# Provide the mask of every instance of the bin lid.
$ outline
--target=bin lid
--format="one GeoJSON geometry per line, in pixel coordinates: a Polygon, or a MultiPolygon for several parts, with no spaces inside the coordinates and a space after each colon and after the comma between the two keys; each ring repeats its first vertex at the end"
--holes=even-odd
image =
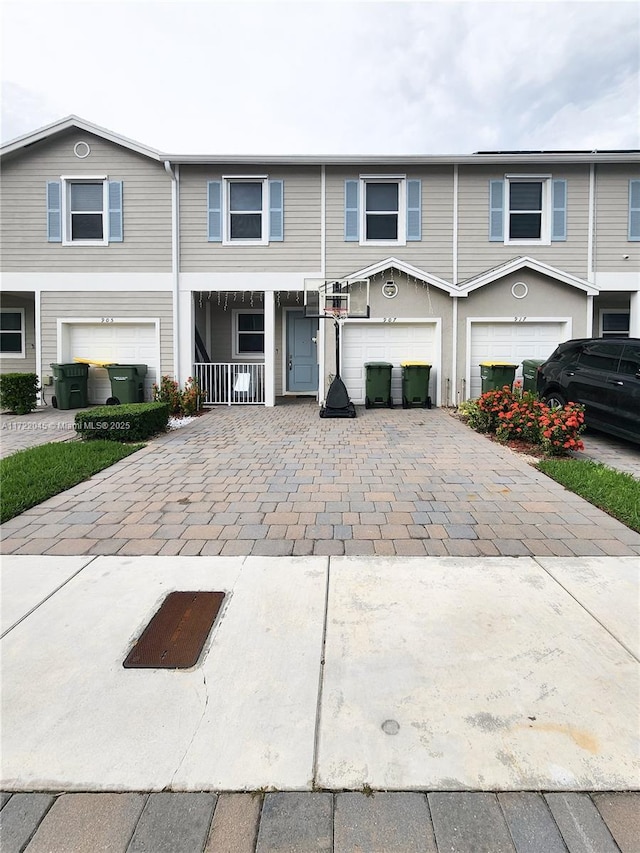
{"type": "Polygon", "coordinates": [[[364,364],[365,368],[368,367],[387,367],[392,368],[393,366],[391,363],[379,361],[380,362],[368,362],[364,364]]]}
{"type": "Polygon", "coordinates": [[[95,366],[103,367],[114,364],[111,360],[95,360],[77,357],[74,357],[74,362],[79,363],[95,366]]]}
{"type": "Polygon", "coordinates": [[[401,367],[418,366],[426,366],[431,367],[431,363],[424,361],[415,361],[411,360],[407,361],[401,362],[401,367]]]}
{"type": "Polygon", "coordinates": [[[510,363],[512,362],[496,361],[487,361],[479,363],[481,367],[506,367],[517,368],[519,364],[510,363]]]}

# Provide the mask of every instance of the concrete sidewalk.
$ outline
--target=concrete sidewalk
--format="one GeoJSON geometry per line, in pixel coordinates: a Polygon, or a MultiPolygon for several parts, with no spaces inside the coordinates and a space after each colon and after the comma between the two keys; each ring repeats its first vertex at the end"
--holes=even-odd
{"type": "Polygon", "coordinates": [[[622,853],[638,850],[638,785],[640,779],[637,704],[639,686],[638,561],[634,558],[543,559],[223,558],[5,557],[2,575],[2,730],[2,851],[171,851],[368,851],[386,853],[416,851],[622,853]],[[124,670],[121,661],[165,596],[172,589],[217,589],[228,595],[199,663],[191,670],[124,670]]]}
{"type": "Polygon", "coordinates": [[[216,408],[183,429],[154,439],[147,447],[97,475],[2,525],[3,553],[64,555],[271,556],[640,556],[640,536],[534,469],[523,457],[473,431],[443,410],[363,410],[357,419],[320,420],[314,403],[266,408],[255,407],[216,408]]]}

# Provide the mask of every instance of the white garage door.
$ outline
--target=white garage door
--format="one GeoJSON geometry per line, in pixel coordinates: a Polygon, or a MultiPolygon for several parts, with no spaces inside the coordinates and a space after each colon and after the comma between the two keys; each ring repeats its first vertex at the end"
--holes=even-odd
{"type": "MultiPolygon", "coordinates": [[[[151,385],[158,380],[159,373],[158,358],[158,348],[155,323],[113,323],[105,324],[97,323],[64,323],[62,328],[63,346],[63,361],[72,361],[76,357],[97,360],[106,360],[122,364],[148,364],[148,370],[145,380],[145,402],[152,399],[151,385]]],[[[88,382],[88,396],[90,404],[104,404],[111,395],[111,387],[107,369],[90,366],[88,382]]]]}
{"type": "Polygon", "coordinates": [[[366,373],[364,363],[381,361],[393,364],[392,374],[391,391],[394,404],[401,405],[402,399],[401,362],[409,360],[418,360],[431,363],[430,382],[430,395],[435,404],[436,398],[437,368],[440,358],[436,350],[436,323],[417,324],[413,323],[397,323],[346,323],[342,328],[342,376],[352,401],[357,404],[364,404],[366,373]]]}
{"type": "Polygon", "coordinates": [[[522,379],[522,359],[545,359],[550,355],[558,344],[569,337],[566,323],[557,321],[547,322],[475,322],[471,323],[470,364],[470,386],[469,397],[474,398],[481,395],[480,362],[493,360],[511,362],[518,365],[516,372],[516,380],[522,379]]]}

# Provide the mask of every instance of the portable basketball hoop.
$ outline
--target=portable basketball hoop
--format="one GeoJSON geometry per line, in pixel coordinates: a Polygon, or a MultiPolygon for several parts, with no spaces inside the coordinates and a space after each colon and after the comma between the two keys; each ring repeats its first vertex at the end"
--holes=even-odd
{"type": "Polygon", "coordinates": [[[369,317],[369,279],[353,280],[346,279],[312,282],[308,285],[306,280],[304,298],[305,316],[327,320],[333,320],[336,340],[336,374],[328,390],[325,405],[320,410],[320,418],[346,417],[353,418],[357,416],[354,404],[350,401],[346,387],[340,376],[340,331],[342,323],[349,317],[369,317]]]}

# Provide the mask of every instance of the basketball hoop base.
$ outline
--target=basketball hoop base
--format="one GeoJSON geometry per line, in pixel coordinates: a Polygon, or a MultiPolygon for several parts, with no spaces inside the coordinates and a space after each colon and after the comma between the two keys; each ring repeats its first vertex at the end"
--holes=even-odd
{"type": "Polygon", "coordinates": [[[349,398],[347,390],[340,376],[336,375],[331,384],[328,390],[325,405],[320,410],[319,416],[322,418],[354,418],[357,416],[355,407],[349,398]]]}

